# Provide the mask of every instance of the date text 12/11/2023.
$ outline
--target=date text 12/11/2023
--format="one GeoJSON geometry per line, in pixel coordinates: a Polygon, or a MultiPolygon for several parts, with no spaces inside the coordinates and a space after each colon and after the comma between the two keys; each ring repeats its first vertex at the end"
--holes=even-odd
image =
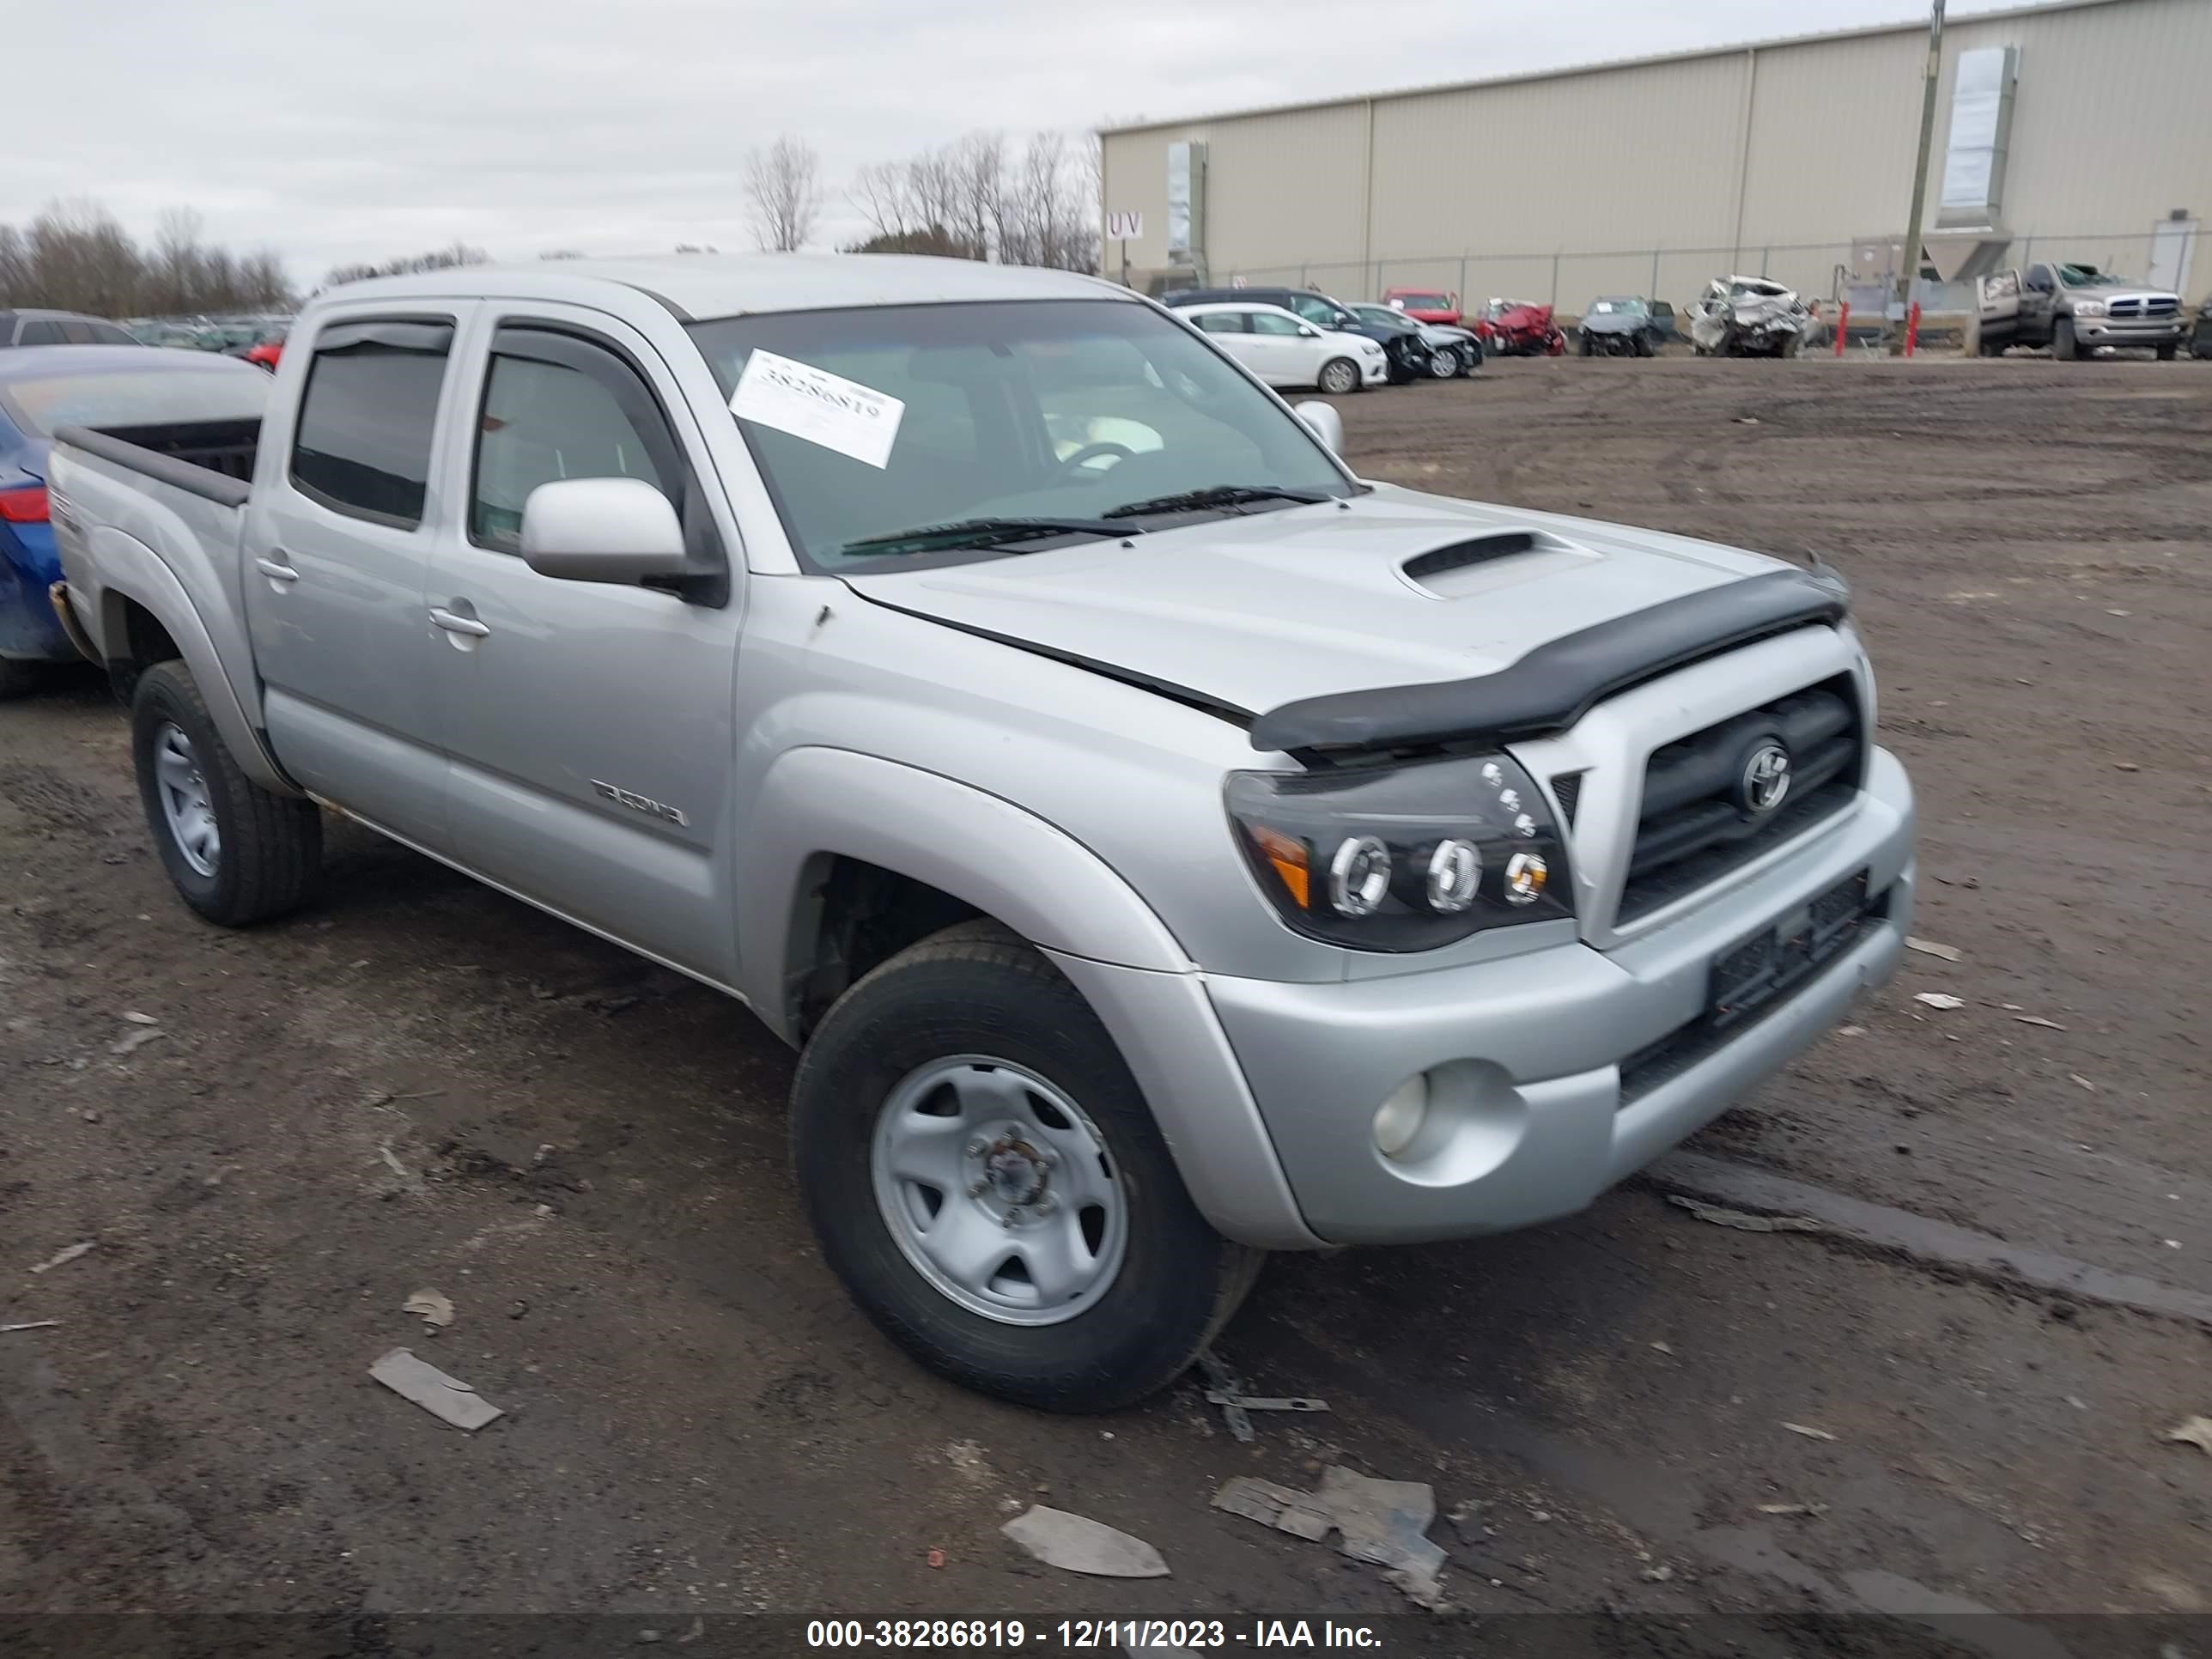
{"type": "Polygon", "coordinates": [[[817,1649],[900,1650],[928,1653],[997,1649],[1074,1652],[1103,1650],[1109,1652],[1216,1649],[1382,1649],[1382,1637],[1370,1626],[1328,1620],[1261,1619],[1234,1622],[1216,1619],[1078,1619],[1029,1624],[1018,1620],[810,1620],[806,1628],[807,1646],[817,1649]]]}

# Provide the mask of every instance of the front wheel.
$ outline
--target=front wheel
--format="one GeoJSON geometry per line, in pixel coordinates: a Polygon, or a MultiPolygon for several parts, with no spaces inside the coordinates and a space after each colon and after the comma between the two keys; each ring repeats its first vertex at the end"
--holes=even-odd
{"type": "Polygon", "coordinates": [[[2157,360],[2162,362],[2172,362],[2175,360],[2178,349],[2178,343],[2158,345],[2155,349],[2157,360]]]}
{"type": "Polygon", "coordinates": [[[1431,351],[1426,358],[1427,368],[1431,378],[1437,380],[1449,380],[1460,373],[1461,361],[1458,352],[1449,347],[1440,346],[1431,351]]]}
{"type": "Polygon", "coordinates": [[[319,878],[321,841],[320,811],[312,802],[270,793],[247,777],[219,734],[188,672],[173,660],[145,670],[134,689],[131,713],[133,759],[144,811],[163,864],[179,894],[198,914],[222,926],[241,927],[295,909],[309,896],[319,878]]]}
{"type": "Polygon", "coordinates": [[[1215,1234],[1192,1202],[1139,1088],[1108,1033],[1078,992],[1042,955],[992,923],[969,923],[933,936],[870,973],[834,1006],[810,1040],[793,1087],[793,1150],[800,1192],[827,1261],[867,1316],[923,1364],[975,1389],[1043,1409],[1076,1413],[1111,1410],[1140,1400],[1178,1377],[1242,1301],[1262,1257],[1215,1234]]]}
{"type": "Polygon", "coordinates": [[[2057,360],[2068,362],[2079,361],[2082,355],[2072,320],[2062,317],[2056,323],[2053,334],[2052,354],[2057,360]]]}
{"type": "Polygon", "coordinates": [[[1358,367],[1348,359],[1336,358],[1323,366],[1317,378],[1318,389],[1329,395],[1347,395],[1361,390],[1361,376],[1358,367]]]}

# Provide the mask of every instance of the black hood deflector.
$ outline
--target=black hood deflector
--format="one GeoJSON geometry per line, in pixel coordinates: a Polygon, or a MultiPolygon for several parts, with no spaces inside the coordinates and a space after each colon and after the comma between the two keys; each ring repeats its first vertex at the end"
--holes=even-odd
{"type": "Polygon", "coordinates": [[[1258,716],[1250,727],[1250,744],[1259,751],[1318,755],[1465,741],[1517,741],[1553,735],[1576,724],[1598,701],[1707,658],[1803,625],[1838,625],[1848,614],[1848,590],[1834,571],[1818,566],[1814,570],[1780,570],[1687,594],[1541,644],[1498,672],[1474,678],[1338,693],[1293,701],[1258,716]]]}

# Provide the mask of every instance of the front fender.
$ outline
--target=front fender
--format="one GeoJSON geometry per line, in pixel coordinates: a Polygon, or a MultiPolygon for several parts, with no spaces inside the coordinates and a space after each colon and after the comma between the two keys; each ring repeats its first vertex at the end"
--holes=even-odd
{"type": "Polygon", "coordinates": [[[129,647],[125,602],[137,603],[157,620],[176,645],[224,742],[252,782],[272,793],[295,798],[302,793],[282,774],[228,674],[208,627],[173,571],[149,547],[110,526],[94,526],[88,533],[89,564],[99,582],[97,633],[100,645],[109,659],[121,659],[129,647]]]}
{"type": "Polygon", "coordinates": [[[935,887],[991,916],[1042,948],[1123,966],[1175,973],[1192,973],[1194,965],[1148,905],[1098,856],[1059,829],[1006,799],[925,769],[842,749],[806,745],[779,756],[764,775],[744,834],[738,840],[741,987],[753,1007],[789,1041],[793,1036],[788,985],[795,952],[805,948],[814,871],[828,854],[860,859],[935,887]]]}

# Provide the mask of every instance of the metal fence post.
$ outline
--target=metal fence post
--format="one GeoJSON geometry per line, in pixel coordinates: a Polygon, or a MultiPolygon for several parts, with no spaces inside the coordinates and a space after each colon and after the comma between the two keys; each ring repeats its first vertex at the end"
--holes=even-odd
{"type": "Polygon", "coordinates": [[[2023,239],[2020,264],[2023,270],[2032,261],[2032,253],[2034,238],[2032,234],[2023,239]]]}
{"type": "Polygon", "coordinates": [[[1660,261],[1660,251],[1654,249],[1651,257],[1651,279],[1646,298],[1655,301],[1658,298],[1660,261]]]}
{"type": "Polygon", "coordinates": [[[1463,308],[1467,303],[1467,255],[1463,252],[1459,258],[1459,275],[1455,297],[1458,304],[1463,308]]]}
{"type": "Polygon", "coordinates": [[[1556,310],[1559,301],[1559,281],[1560,264],[1560,254],[1555,251],[1552,263],[1551,306],[1556,310]]]}

